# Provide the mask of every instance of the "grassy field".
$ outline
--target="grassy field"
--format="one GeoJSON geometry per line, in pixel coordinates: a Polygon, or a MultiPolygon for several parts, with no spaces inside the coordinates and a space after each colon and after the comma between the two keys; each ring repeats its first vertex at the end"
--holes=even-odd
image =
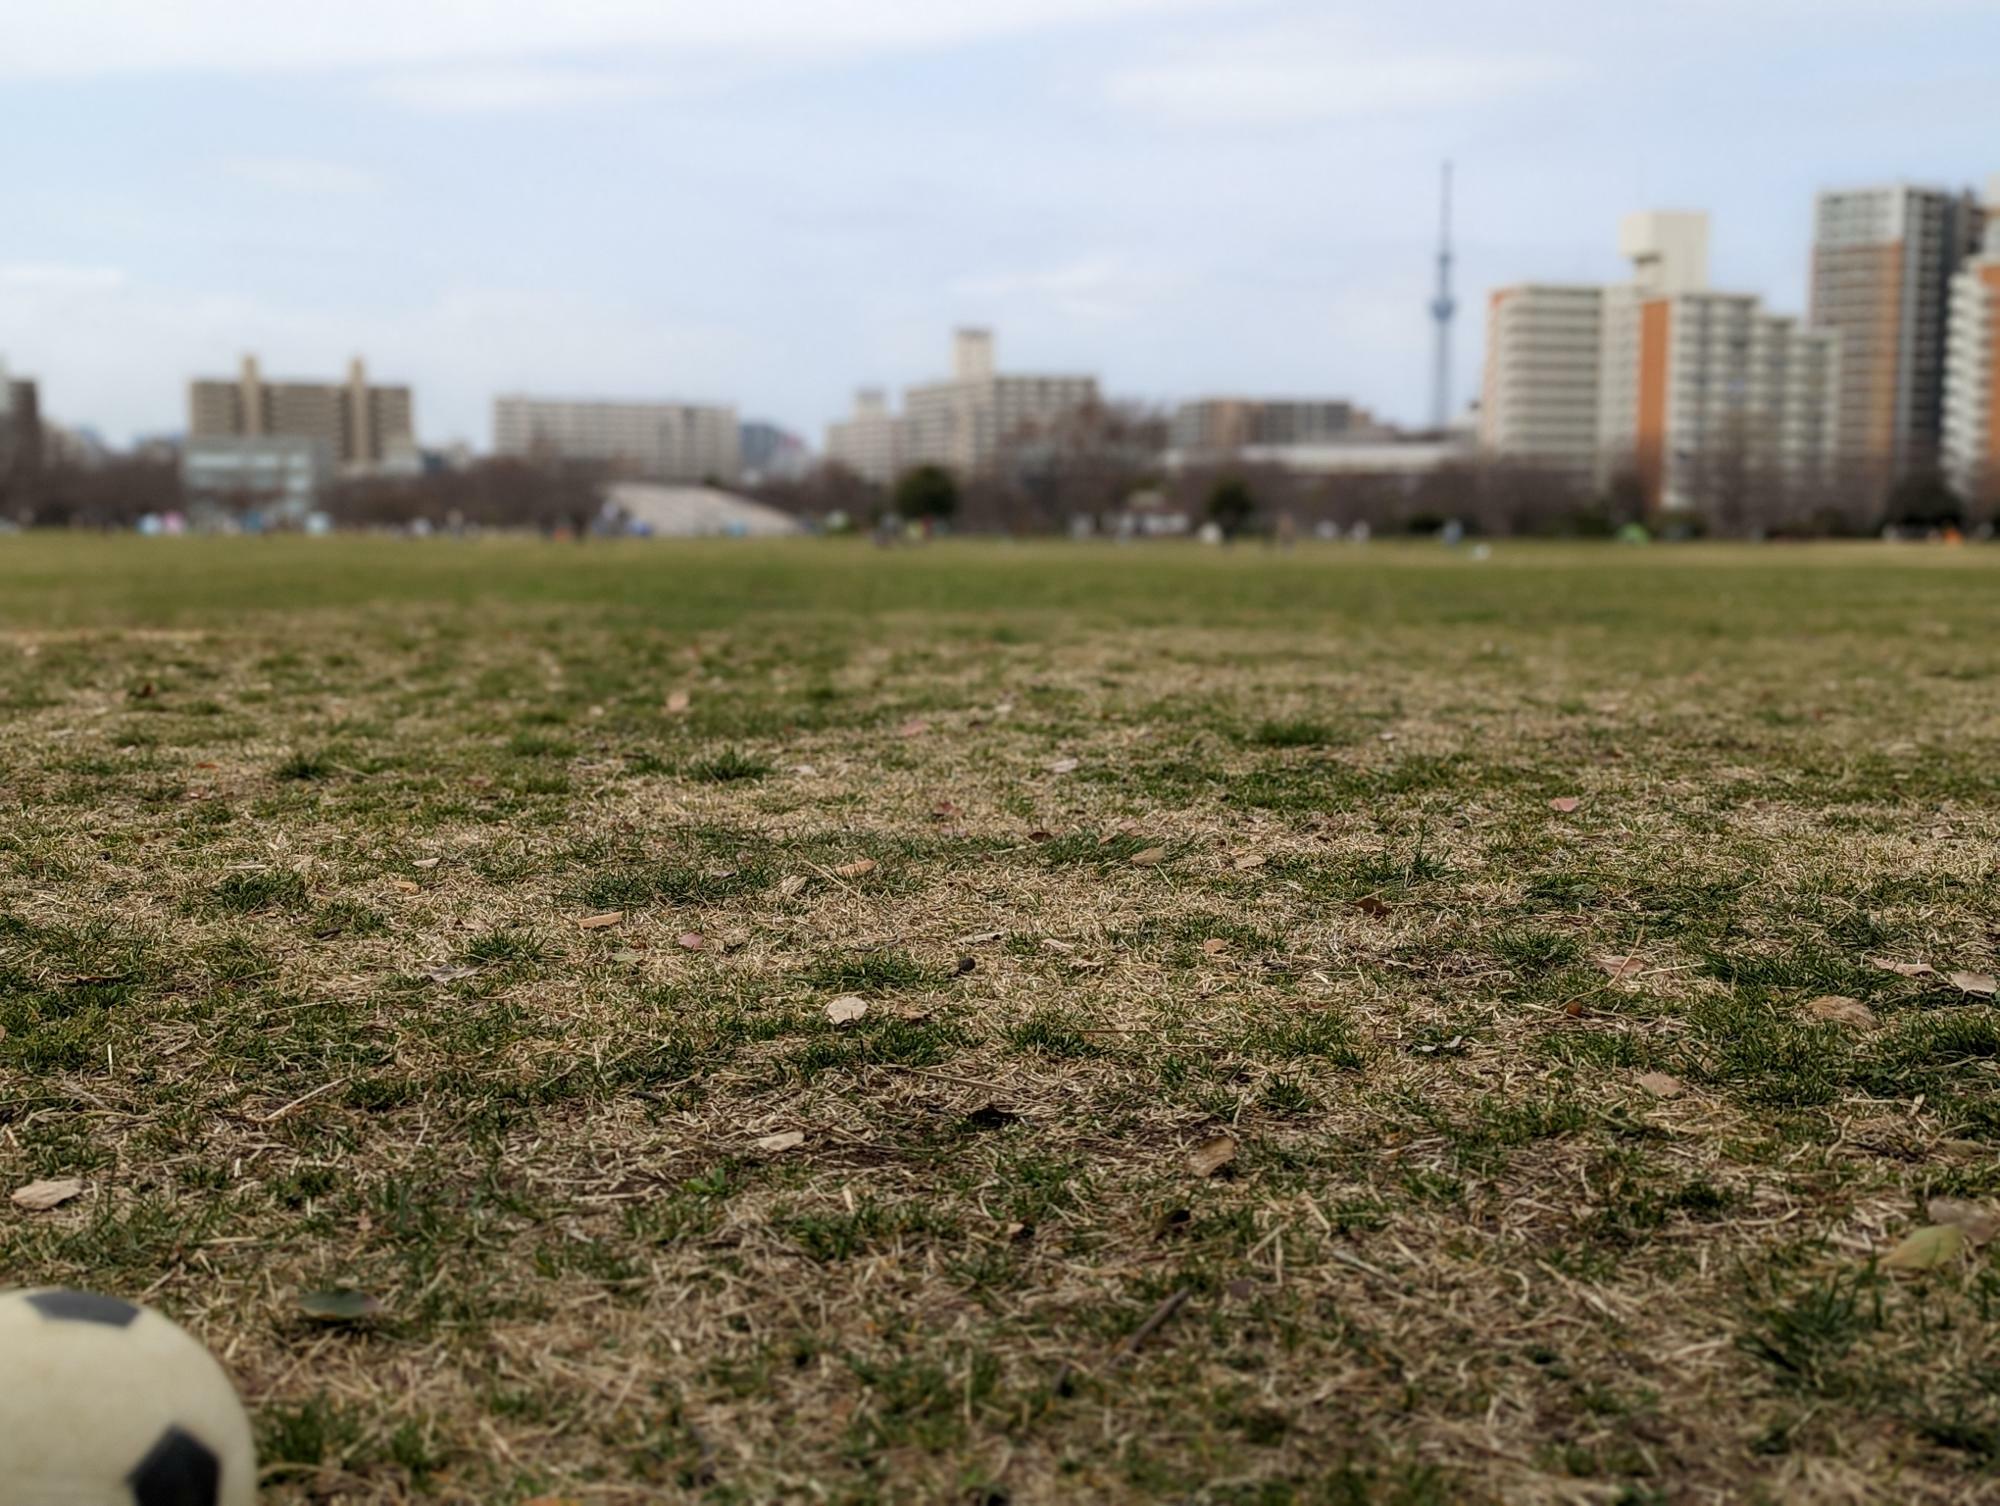
{"type": "Polygon", "coordinates": [[[2000,1210],[2000,886],[2000,551],[1859,547],[1650,550],[1501,544],[1486,562],[1427,546],[1218,551],[964,544],[889,555],[846,543],[718,546],[0,538],[0,1187],[74,1177],[83,1191],[47,1212],[0,1204],[0,1281],[92,1286],[156,1303],[217,1348],[253,1406],[273,1501],[1357,1502],[1950,1501],[2000,1497],[2000,1267],[1979,1210],[2000,1210]]]}

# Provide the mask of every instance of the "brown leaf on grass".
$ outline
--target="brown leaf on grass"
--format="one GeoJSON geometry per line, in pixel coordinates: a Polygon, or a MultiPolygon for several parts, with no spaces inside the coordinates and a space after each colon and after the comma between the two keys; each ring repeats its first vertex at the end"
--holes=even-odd
{"type": "Polygon", "coordinates": [[[664,703],[664,710],[670,714],[684,714],[689,711],[691,702],[689,693],[685,690],[676,690],[668,694],[664,703]]]}
{"type": "Polygon", "coordinates": [[[1390,915],[1393,911],[1393,907],[1378,897],[1370,895],[1361,897],[1353,902],[1353,907],[1365,914],[1378,918],[1390,915]]]}
{"type": "Polygon", "coordinates": [[[1167,858],[1167,848],[1156,844],[1133,854],[1129,860],[1132,866],[1140,867],[1157,866],[1167,858]]]}
{"type": "Polygon", "coordinates": [[[1859,1000],[1849,996],[1823,995],[1807,1001],[1801,1006],[1802,1012],[1814,1019],[1846,1025],[1856,1028],[1871,1028],[1877,1021],[1872,1010],[1859,1000]]]}
{"type": "Polygon", "coordinates": [[[1993,1240],[2000,1232],[2000,1213],[1985,1205],[1968,1200],[1950,1197],[1934,1197],[1926,1203],[1926,1215],[1934,1224],[1954,1226],[1963,1232],[1968,1243],[1975,1247],[1993,1240]]]}
{"type": "Polygon", "coordinates": [[[1929,965],[1919,962],[1915,963],[1903,962],[1877,957],[1869,957],[1869,963],[1879,969],[1908,978],[1931,976],[1936,970],[1929,965]]]}
{"type": "Polygon", "coordinates": [[[1994,974],[1964,971],[1954,971],[1948,975],[1948,981],[1963,992],[1977,996],[1992,998],[2000,987],[2000,981],[1994,974]]]}
{"type": "Polygon", "coordinates": [[[373,1295],[350,1289],[342,1288],[304,1293],[297,1298],[298,1307],[307,1316],[328,1322],[357,1322],[376,1316],[384,1311],[384,1304],[373,1295]]]}
{"type": "Polygon", "coordinates": [[[1231,865],[1234,870],[1240,872],[1253,870],[1264,866],[1268,860],[1266,855],[1259,853],[1249,853],[1240,855],[1233,859],[1231,865]]]}
{"type": "Polygon", "coordinates": [[[693,931],[687,931],[679,934],[676,939],[679,946],[684,949],[691,951],[699,951],[704,949],[707,944],[705,937],[701,933],[693,931]]]}
{"type": "Polygon", "coordinates": [[[1235,1160],[1238,1150],[1238,1141],[1226,1134],[1212,1137],[1201,1142],[1188,1154],[1189,1170],[1198,1177],[1211,1177],[1235,1160]]]}
{"type": "Polygon", "coordinates": [[[1043,843],[1052,840],[1053,834],[1045,829],[1038,828],[1028,832],[1028,840],[1035,843],[1043,843]]]}
{"type": "Polygon", "coordinates": [[[1932,1224],[1914,1231],[1894,1247],[1881,1263],[1884,1270],[1919,1272],[1934,1270],[1958,1261],[1968,1246],[1967,1233],[1956,1224],[1932,1224]]]}
{"type": "Polygon", "coordinates": [[[838,877],[844,879],[852,879],[864,877],[875,870],[877,865],[873,859],[862,858],[837,867],[831,871],[838,877]]]}
{"type": "Polygon", "coordinates": [[[786,1151],[802,1145],[806,1138],[803,1132],[794,1130],[775,1133],[761,1137],[754,1142],[756,1148],[767,1153],[776,1153],[786,1151]]]}
{"type": "Polygon", "coordinates": [[[1669,1099],[1680,1096],[1684,1090],[1684,1086],[1678,1078],[1664,1072],[1649,1072],[1638,1075],[1634,1080],[1637,1085],[1658,1098],[1669,1099]]]}
{"type": "Polygon", "coordinates": [[[930,731],[930,725],[927,721],[920,718],[913,718],[906,721],[897,728],[896,736],[907,739],[920,736],[930,731]]]}
{"type": "Polygon", "coordinates": [[[406,879],[396,879],[393,886],[400,892],[413,894],[422,892],[422,885],[406,879]]]}
{"type": "Polygon", "coordinates": [[[829,1021],[836,1025],[850,1024],[861,1019],[868,1013],[868,1003],[856,995],[843,995],[828,1002],[825,1007],[825,1013],[829,1021]]]}
{"type": "Polygon", "coordinates": [[[575,923],[581,930],[598,930],[618,925],[625,917],[624,911],[607,911],[577,918],[575,923]]]}
{"type": "Polygon", "coordinates": [[[1598,958],[1599,966],[1613,983],[1623,981],[1639,972],[1644,967],[1644,959],[1636,954],[1624,955],[1605,955],[1598,958]]]}
{"type": "Polygon", "coordinates": [[[1204,940],[1201,944],[1201,950],[1212,957],[1228,950],[1228,943],[1226,939],[1218,937],[1211,937],[1204,940]]]}
{"type": "Polygon", "coordinates": [[[1581,802],[1578,797],[1566,796],[1551,798],[1547,803],[1549,808],[1555,812],[1565,814],[1572,813],[1579,809],[1581,802]]]}
{"type": "Polygon", "coordinates": [[[932,809],[932,815],[935,819],[946,820],[960,814],[960,807],[948,799],[941,799],[935,803],[932,809]]]}
{"type": "Polygon", "coordinates": [[[11,1200],[16,1206],[29,1211],[47,1211],[80,1195],[84,1189],[84,1183],[74,1179],[35,1180],[18,1188],[11,1194],[11,1200]]]}
{"type": "Polygon", "coordinates": [[[788,874],[781,879],[777,886],[777,890],[781,898],[795,897],[805,886],[807,881],[804,876],[797,874],[788,874]]]}

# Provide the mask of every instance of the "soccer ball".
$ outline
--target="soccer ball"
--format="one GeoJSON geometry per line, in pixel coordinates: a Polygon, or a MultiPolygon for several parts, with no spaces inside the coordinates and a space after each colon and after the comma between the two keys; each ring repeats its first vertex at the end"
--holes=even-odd
{"type": "Polygon", "coordinates": [[[112,1297],[58,1289],[0,1292],[0,1506],[253,1506],[256,1496],[254,1448],[249,1423],[230,1381],[204,1346],[157,1312],[112,1297]]]}

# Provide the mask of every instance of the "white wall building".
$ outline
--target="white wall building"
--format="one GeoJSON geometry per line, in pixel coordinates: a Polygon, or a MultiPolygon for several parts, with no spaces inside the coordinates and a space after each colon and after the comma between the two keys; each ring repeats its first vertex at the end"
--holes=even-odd
{"type": "Polygon", "coordinates": [[[903,425],[904,465],[940,464],[968,474],[992,462],[1003,443],[1027,437],[1099,402],[1096,378],[1072,375],[1010,375],[997,372],[991,331],[963,328],[955,333],[953,377],[907,389],[903,425]]]}
{"type": "Polygon", "coordinates": [[[1486,394],[1481,417],[1481,445],[1488,452],[1559,470],[1581,483],[1602,488],[1623,472],[1635,474],[1649,509],[1680,510],[1717,502],[1727,492],[1822,480],[1833,466],[1840,374],[1837,335],[1767,311],[1756,296],[1708,289],[1708,224],[1704,213],[1655,211],[1626,217],[1620,227],[1619,248],[1633,263],[1632,281],[1611,286],[1531,284],[1494,292],[1490,308],[1486,394]]]}
{"type": "Polygon", "coordinates": [[[885,394],[879,387],[858,390],[851,417],[828,425],[826,437],[826,458],[851,470],[864,479],[883,486],[891,485],[904,467],[904,422],[891,411],[885,394]]]}
{"type": "Polygon", "coordinates": [[[528,458],[539,456],[604,462],[649,479],[687,481],[736,480],[741,469],[739,425],[734,407],[678,403],[547,399],[505,394],[495,400],[495,451],[502,456],[528,458]]]}
{"type": "Polygon", "coordinates": [[[1955,274],[1950,289],[1942,426],[1942,459],[1946,477],[1966,500],[2000,501],[2000,174],[1988,184],[1984,245],[1981,254],[1967,261],[1955,274]]]}

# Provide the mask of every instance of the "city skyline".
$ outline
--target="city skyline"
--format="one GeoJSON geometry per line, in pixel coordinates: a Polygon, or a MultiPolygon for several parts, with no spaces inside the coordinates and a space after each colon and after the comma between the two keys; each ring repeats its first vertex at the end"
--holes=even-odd
{"type": "Polygon", "coordinates": [[[475,35],[440,6],[363,4],[341,24],[210,2],[145,6],[88,0],[52,11],[0,63],[0,138],[19,142],[0,228],[0,354],[40,380],[44,413],[121,439],[178,427],[183,382],[256,350],[273,373],[337,371],[357,352],[420,392],[422,440],[489,443],[493,395],[527,389],[724,404],[817,438],[863,385],[901,391],[935,375],[940,329],[997,325],[1020,368],[1094,372],[1108,394],[1164,404],[1217,393],[1340,394],[1405,424],[1426,413],[1438,162],[1457,162],[1458,322],[1452,386],[1461,400],[1479,390],[1486,290],[1524,280],[1613,281],[1621,271],[1602,228],[1631,209],[1702,208],[1716,223],[1713,283],[1805,308],[1816,190],[1897,181],[1951,188],[1984,182],[1995,165],[1976,102],[2000,81],[2000,16],[1948,0],[1898,8],[1893,28],[1877,6],[1681,2],[1639,19],[1569,2],[1538,7],[1533,30],[1459,0],[1388,20],[1357,7],[1233,0],[966,1],[939,14],[865,0],[811,7],[768,0],[701,20],[604,0],[565,9],[498,3],[475,35]]]}

